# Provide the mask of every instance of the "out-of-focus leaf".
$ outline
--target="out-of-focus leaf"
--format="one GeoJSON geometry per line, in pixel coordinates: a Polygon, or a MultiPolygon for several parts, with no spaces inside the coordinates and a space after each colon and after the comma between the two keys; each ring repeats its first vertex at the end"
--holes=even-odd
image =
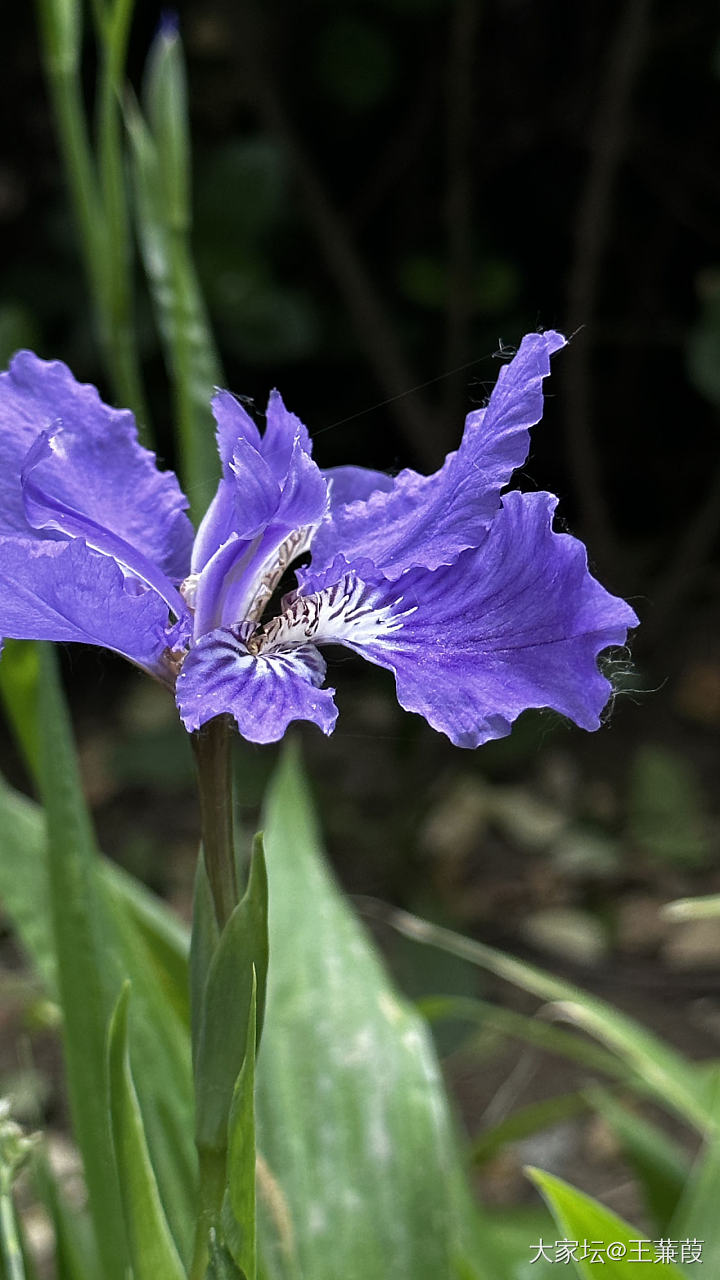
{"type": "MultiPolygon", "coordinates": [[[[451,1275],[455,1260],[462,1256],[460,1206],[464,1178],[457,1156],[441,1078],[427,1029],[413,1009],[393,991],[373,947],[339,893],[325,865],[311,808],[295,756],[287,753],[271,787],[267,804],[266,839],[268,854],[271,956],[266,1019],[258,1070],[259,1213],[265,1265],[273,1280],[304,1275],[317,1280],[366,1280],[370,1276],[399,1276],[422,1280],[451,1275]]],[[[502,1277],[485,1253],[469,1258],[483,1276],[502,1277]]]]}
{"type": "Polygon", "coordinates": [[[134,1280],[187,1280],[165,1217],[147,1147],[140,1109],[131,1073],[128,1049],[127,1013],[130,988],[129,983],[124,986],[111,1019],[108,1041],[110,1104],[114,1150],[134,1280]]]}
{"type": "Polygon", "coordinates": [[[698,784],[690,766],[682,756],[665,748],[647,745],[638,751],[631,771],[630,824],[632,836],[641,849],[651,857],[680,865],[700,865],[707,859],[709,852],[708,837],[698,784]]]}
{"type": "Polygon", "coordinates": [[[40,740],[39,774],[48,830],[48,892],[60,1003],[62,1007],[66,1069],[74,1130],[81,1151],[98,1248],[107,1280],[123,1280],[126,1266],[126,1244],[113,1163],[107,1109],[105,1034],[109,1012],[106,955],[108,930],[98,878],[94,840],[82,794],[68,718],[62,695],[53,649],[41,647],[39,692],[43,729],[40,740]]]}
{"type": "MultiPolygon", "coordinates": [[[[184,994],[183,951],[187,952],[187,938],[182,942],[182,927],[150,892],[101,858],[93,863],[102,915],[100,963],[110,993],[129,975],[135,994],[132,1015],[135,1060],[147,1134],[166,1209],[180,1247],[186,1249],[193,1218],[196,1179],[192,1135],[192,1083],[187,1027],[187,1001],[184,994]]],[[[40,808],[0,781],[0,820],[3,832],[0,865],[0,897],[27,952],[53,999],[59,996],[46,868],[45,835],[40,808]]],[[[95,969],[88,975],[91,982],[97,977],[95,969]]]]}
{"type": "MultiPolygon", "coordinates": [[[[703,1240],[702,1255],[705,1275],[714,1275],[720,1273],[720,1215],[717,1210],[720,1199],[720,1138],[715,1134],[708,1137],[688,1178],[669,1231],[674,1238],[698,1237],[703,1240]]],[[[716,1078],[713,1089],[716,1113],[720,1116],[720,1082],[716,1078]]]]}
{"type": "Polygon", "coordinates": [[[435,946],[467,960],[551,1004],[557,1014],[580,1027],[610,1049],[632,1072],[635,1087],[654,1096],[663,1105],[678,1113],[702,1132],[716,1129],[718,1123],[711,1104],[707,1082],[701,1071],[636,1021],[578,987],[506,953],[400,910],[394,910],[387,913],[387,921],[400,932],[424,945],[435,946]]]}
{"type": "Polygon", "coordinates": [[[639,1115],[629,1110],[604,1090],[595,1089],[588,1092],[588,1099],[609,1126],[619,1143],[624,1157],[640,1182],[648,1209],[658,1230],[663,1233],[668,1230],[670,1221],[677,1207],[688,1176],[688,1160],[684,1150],[658,1127],[639,1115]]]}
{"type": "Polygon", "coordinates": [[[581,1093],[569,1093],[533,1103],[514,1111],[504,1120],[475,1138],[471,1145],[471,1157],[476,1164],[480,1164],[492,1158],[509,1143],[528,1137],[587,1111],[590,1104],[581,1093]]]}
{"type": "Polygon", "coordinates": [[[33,1160],[33,1181],[34,1187],[51,1220],[54,1230],[55,1258],[58,1280],[97,1280],[100,1269],[96,1246],[90,1223],[85,1212],[67,1204],[44,1152],[39,1152],[33,1160]]]}
{"type": "Polygon", "coordinates": [[[212,498],[219,476],[214,424],[210,404],[214,389],[224,382],[189,244],[190,212],[187,192],[189,161],[186,121],[172,118],[184,105],[184,90],[178,86],[182,71],[182,55],[179,35],[159,35],[164,50],[153,65],[145,103],[154,123],[151,127],[134,103],[126,108],[126,122],[130,144],[138,237],[171,379],[184,482],[194,518],[198,521],[212,498]],[[172,132],[172,144],[166,153],[162,146],[172,132]]]}
{"type": "MultiPolygon", "coordinates": [[[[602,1274],[606,1280],[637,1280],[637,1267],[640,1263],[636,1241],[643,1239],[640,1233],[592,1198],[583,1194],[558,1178],[537,1169],[529,1169],[528,1173],[546,1200],[565,1239],[579,1243],[574,1264],[577,1274],[585,1280],[595,1280],[599,1265],[582,1256],[582,1241],[601,1242],[601,1247],[612,1243],[625,1247],[626,1253],[623,1258],[611,1259],[603,1252],[602,1274]]],[[[651,1243],[646,1241],[645,1262],[653,1264],[652,1274],[676,1280],[682,1280],[686,1273],[672,1263],[657,1260],[651,1243]]]]}
{"type": "Polygon", "coordinates": [[[34,642],[8,639],[4,643],[2,659],[0,663],[0,695],[28,769],[34,776],[39,765],[39,741],[37,695],[39,672],[39,660],[37,647],[34,642]]]}
{"type": "Polygon", "coordinates": [[[674,921],[702,919],[713,919],[720,916],[720,895],[708,895],[695,898],[678,899],[665,905],[663,912],[668,918],[674,921]]]}
{"type": "Polygon", "coordinates": [[[535,1046],[578,1063],[583,1066],[621,1080],[630,1080],[630,1074],[626,1066],[614,1055],[568,1030],[557,1026],[544,1017],[536,1015],[532,1017],[490,1002],[468,997],[429,996],[417,1002],[421,1012],[433,1023],[438,1019],[456,1019],[476,1024],[481,1031],[491,1030],[500,1034],[535,1046]]]}

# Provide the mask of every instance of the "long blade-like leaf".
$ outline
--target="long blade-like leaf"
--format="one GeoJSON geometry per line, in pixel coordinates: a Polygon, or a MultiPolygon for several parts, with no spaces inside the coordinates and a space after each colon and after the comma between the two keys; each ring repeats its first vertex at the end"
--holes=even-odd
{"type": "Polygon", "coordinates": [[[43,728],[40,753],[40,779],[48,832],[48,886],[59,994],[62,1011],[68,1086],[74,1129],[83,1159],[91,1212],[104,1272],[109,1280],[123,1280],[125,1273],[126,1245],[111,1147],[106,1100],[105,1028],[109,1014],[109,995],[104,980],[106,976],[103,907],[97,877],[97,863],[94,840],[78,777],[69,722],[61,691],[53,649],[43,645],[40,663],[40,700],[43,728]]]}
{"type": "MultiPolygon", "coordinates": [[[[261,1216],[265,1265],[273,1278],[302,1275],[317,1280],[363,1280],[377,1276],[433,1280],[451,1275],[459,1252],[456,1189],[462,1179],[438,1066],[427,1030],[416,1012],[394,992],[374,949],[336,887],[326,867],[306,790],[294,757],[287,754],[271,788],[266,815],[270,916],[270,963],[267,1012],[258,1066],[257,1102],[261,1216]]],[[[472,1259],[479,1273],[501,1278],[503,1270],[479,1255],[472,1259]]]]}
{"type": "Polygon", "coordinates": [[[126,984],[119,998],[111,1020],[108,1041],[110,1104],[114,1149],[132,1265],[134,1280],[187,1280],[165,1217],[147,1147],[140,1108],[134,1086],[129,1061],[127,1031],[127,1016],[130,985],[126,984]]]}

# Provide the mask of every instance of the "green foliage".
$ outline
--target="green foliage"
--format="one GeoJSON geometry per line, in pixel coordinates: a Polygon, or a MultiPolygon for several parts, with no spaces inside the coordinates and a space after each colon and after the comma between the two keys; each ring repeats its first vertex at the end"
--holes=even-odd
{"type": "Polygon", "coordinates": [[[134,102],[125,109],[132,162],[134,205],[139,242],[171,380],[182,473],[194,518],[199,520],[211,498],[220,475],[210,403],[214,388],[224,382],[193,260],[190,242],[189,148],[184,64],[180,37],[174,32],[160,32],[148,63],[143,103],[145,115],[134,102]]]}
{"type": "Polygon", "coordinates": [[[192,1019],[198,1031],[194,1052],[194,1068],[196,1088],[196,1138],[198,1147],[225,1151],[228,1121],[235,1083],[246,1055],[246,1035],[251,1005],[256,1005],[258,1034],[262,1025],[268,960],[268,887],[262,840],[257,838],[255,845],[246,892],[230,917],[212,952],[204,981],[200,964],[192,969],[199,985],[191,991],[191,1002],[198,1007],[198,1015],[192,1019]]]}
{"type": "Polygon", "coordinates": [[[656,1125],[647,1120],[635,1110],[631,1110],[603,1090],[592,1090],[589,1096],[591,1102],[606,1122],[617,1139],[626,1162],[636,1175],[644,1193],[646,1205],[659,1232],[667,1231],[688,1178],[688,1160],[683,1150],[656,1125]]]}
{"type": "MultiPolygon", "coordinates": [[[[599,1241],[605,1244],[617,1242],[625,1246],[629,1255],[621,1259],[604,1261],[602,1274],[608,1280],[636,1280],[638,1262],[632,1260],[634,1243],[643,1235],[593,1199],[576,1190],[560,1179],[536,1169],[529,1169],[529,1173],[546,1200],[564,1237],[572,1241],[599,1241]]],[[[654,1260],[650,1252],[647,1260],[653,1264],[653,1274],[681,1280],[686,1273],[672,1263],[654,1260]]],[[[584,1280],[594,1280],[598,1267],[588,1260],[580,1260],[580,1254],[574,1264],[576,1272],[584,1280]]]]}
{"type": "Polygon", "coordinates": [[[415,1012],[393,990],[373,948],[335,886],[324,863],[313,813],[295,757],[287,753],[268,794],[266,817],[270,914],[270,964],[267,1011],[258,1071],[258,1143],[262,1158],[260,1184],[260,1227],[267,1269],[272,1280],[307,1275],[316,1280],[391,1275],[421,1279],[448,1275],[461,1243],[457,1186],[462,1179],[441,1079],[427,1030],[415,1012]]]}
{"type": "Polygon", "coordinates": [[[115,1177],[107,1113],[107,1091],[104,1038],[109,1012],[109,995],[104,981],[103,946],[106,938],[92,832],[82,798],[68,719],[60,691],[53,650],[43,646],[41,656],[40,701],[44,731],[41,737],[39,773],[48,829],[48,893],[59,996],[64,1016],[64,1045],[73,1127],[82,1155],[98,1247],[107,1280],[124,1280],[126,1247],[123,1224],[119,1212],[119,1188],[115,1177]]]}
{"type": "Polygon", "coordinates": [[[255,1054],[258,1023],[257,1010],[257,980],[253,969],[253,983],[247,1023],[245,1057],[234,1089],[228,1124],[227,1189],[224,1200],[222,1218],[224,1236],[232,1256],[245,1280],[257,1280],[256,1203],[255,1082],[255,1054]]]}
{"type": "Polygon", "coordinates": [[[703,1073],[659,1038],[606,1002],[543,970],[496,949],[400,911],[391,915],[392,927],[421,944],[433,946],[463,958],[551,1004],[554,1013],[572,1023],[599,1040],[630,1070],[634,1087],[649,1094],[703,1132],[715,1128],[716,1122],[703,1073]]]}
{"type": "Polygon", "coordinates": [[[128,1003],[131,986],[126,983],[112,1015],[108,1036],[109,1090],[114,1152],[134,1280],[185,1280],[185,1274],[164,1214],[147,1146],[139,1104],[131,1072],[128,1045],[128,1003]]]}

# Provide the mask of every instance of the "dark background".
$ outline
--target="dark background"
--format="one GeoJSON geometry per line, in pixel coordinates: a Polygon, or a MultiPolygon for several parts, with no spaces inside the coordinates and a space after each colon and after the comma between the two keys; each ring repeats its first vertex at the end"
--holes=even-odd
{"type": "MultiPolygon", "coordinates": [[[[483,400],[498,371],[497,353],[540,325],[576,334],[556,360],[545,415],[518,483],[559,493],[561,522],[586,539],[597,576],[632,601],[643,622],[630,650],[610,662],[618,691],[600,733],[586,736],[546,714],[523,716],[510,740],[464,754],[394,704],[391,677],[345,655],[330,663],[342,716],[333,738],[300,729],[333,860],[350,892],[419,911],[554,966],[638,1013],[691,1053],[717,1054],[718,929],[711,923],[670,925],[659,910],[672,897],[720,890],[717,779],[720,720],[720,447],[720,22],[716,4],[674,0],[540,4],[531,0],[393,0],[248,4],[208,0],[179,6],[188,67],[194,154],[196,256],[231,390],[263,402],[274,384],[312,430],[318,462],[432,470],[459,440],[465,413],[483,400]]],[[[5,56],[0,98],[0,343],[3,362],[21,342],[69,363],[78,377],[106,388],[39,61],[31,6],[7,6],[3,15],[5,56]]],[[[186,910],[198,831],[189,751],[167,696],[106,654],[73,649],[64,661],[102,846],[186,910]]],[[[138,278],[138,325],[163,463],[174,463],[166,378],[149,304],[138,278]]],[[[421,966],[380,931],[410,991],[468,989],[469,976],[440,960],[421,966]]],[[[240,804],[250,828],[275,752],[239,744],[240,804]]],[[[508,1067],[500,1059],[478,1080],[456,1047],[451,1056],[470,1121],[508,1067]]],[[[134,23],[130,68],[137,86],[161,9],[146,3],[134,23]]],[[[5,746],[7,770],[22,785],[22,768],[5,746]]],[[[93,50],[88,43],[87,94],[92,100],[93,50]]]]}

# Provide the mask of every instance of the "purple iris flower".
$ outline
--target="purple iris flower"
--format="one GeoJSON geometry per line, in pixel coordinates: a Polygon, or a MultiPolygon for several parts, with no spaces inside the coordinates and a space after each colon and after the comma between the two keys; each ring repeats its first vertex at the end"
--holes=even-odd
{"type": "Polygon", "coordinates": [[[220,713],[232,714],[243,737],[261,743],[279,740],[292,720],[311,720],[329,734],[338,716],[320,648],[340,643],[395,674],[399,703],[466,748],[506,735],[524,708],[552,707],[588,730],[596,729],[612,688],[596,663],[602,649],[623,644],[637,617],[626,603],[610,594],[589,574],[584,545],[552,527],[556,499],[548,493],[501,492],[529,452],[529,429],[542,415],[542,381],[565,338],[553,331],[526,336],[513,360],[503,367],[487,405],[468,414],[460,446],[431,477],[407,469],[395,477],[351,466],[322,472],[312,459],[309,432],[272,392],[263,434],[233,396],[221,390],[213,400],[223,478],[195,537],[175,474],[158,471],[154,456],[139,445],[132,413],[106,407],[94,387],[77,383],[65,365],[21,351],[0,379],[0,636],[98,644],[115,650],[174,689],[182,722],[192,732],[220,713]],[[270,617],[267,608],[287,567],[309,550],[312,564],[298,571],[298,586],[270,617]]]}

